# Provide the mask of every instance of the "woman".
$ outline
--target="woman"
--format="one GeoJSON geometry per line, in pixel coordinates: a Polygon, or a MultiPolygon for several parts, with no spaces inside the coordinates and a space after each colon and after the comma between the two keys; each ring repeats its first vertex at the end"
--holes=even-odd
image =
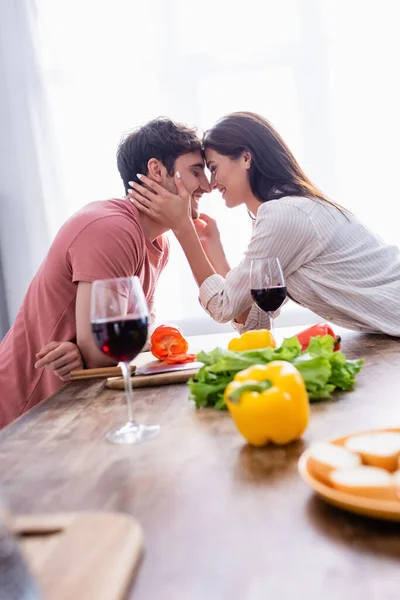
{"type": "Polygon", "coordinates": [[[216,321],[223,322],[232,320],[239,331],[269,327],[269,317],[252,302],[249,278],[252,259],[279,258],[286,281],[288,295],[296,302],[318,314],[324,319],[351,329],[400,336],[400,257],[398,248],[384,244],[349,212],[327,199],[308,179],[281,137],[265,119],[253,113],[242,112],[225,116],[203,137],[206,161],[212,175],[211,184],[221,192],[227,206],[231,208],[244,203],[255,218],[252,237],[242,262],[232,270],[226,260],[215,222],[204,214],[195,226],[189,215],[189,197],[177,173],[175,179],[179,196],[167,192],[142,175],[140,179],[145,186],[135,184],[129,195],[138,209],[172,229],[185,253],[199,287],[201,304],[216,321]]]}

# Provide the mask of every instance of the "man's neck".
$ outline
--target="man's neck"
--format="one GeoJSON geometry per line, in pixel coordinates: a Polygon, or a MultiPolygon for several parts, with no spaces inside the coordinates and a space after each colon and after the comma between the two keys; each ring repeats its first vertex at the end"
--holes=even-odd
{"type": "Polygon", "coordinates": [[[164,233],[169,230],[169,229],[162,225],[158,223],[143,213],[139,213],[138,216],[144,232],[146,236],[152,242],[164,233]]]}

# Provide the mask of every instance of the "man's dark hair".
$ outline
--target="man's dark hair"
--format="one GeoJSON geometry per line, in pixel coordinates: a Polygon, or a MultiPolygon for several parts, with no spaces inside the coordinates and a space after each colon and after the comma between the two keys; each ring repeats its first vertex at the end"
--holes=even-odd
{"type": "Polygon", "coordinates": [[[166,117],[159,117],[125,135],[118,148],[117,155],[117,164],[120,175],[123,181],[126,194],[129,187],[129,181],[138,181],[136,174],[148,174],[147,164],[152,157],[161,161],[166,168],[169,175],[173,175],[175,162],[178,157],[187,153],[202,150],[201,142],[196,134],[196,129],[174,122],[166,117]]]}

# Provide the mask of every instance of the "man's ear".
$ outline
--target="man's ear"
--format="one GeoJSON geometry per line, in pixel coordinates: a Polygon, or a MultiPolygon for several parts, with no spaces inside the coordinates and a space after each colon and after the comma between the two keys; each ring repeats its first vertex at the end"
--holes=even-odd
{"type": "Polygon", "coordinates": [[[159,184],[164,183],[166,173],[166,169],[162,163],[158,159],[150,158],[147,164],[148,172],[148,177],[159,184]]]}

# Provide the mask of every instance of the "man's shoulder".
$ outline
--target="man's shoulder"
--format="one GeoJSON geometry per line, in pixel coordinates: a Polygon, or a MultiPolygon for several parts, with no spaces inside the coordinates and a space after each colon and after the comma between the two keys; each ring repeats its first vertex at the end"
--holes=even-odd
{"type": "Polygon", "coordinates": [[[112,221],[119,220],[131,222],[137,220],[136,216],[130,209],[126,201],[122,199],[108,199],[110,200],[95,201],[86,205],[72,215],[65,225],[80,225],[84,227],[92,223],[103,219],[107,219],[112,221]]]}
{"type": "Polygon", "coordinates": [[[117,235],[122,238],[128,237],[140,240],[142,236],[140,235],[141,227],[135,214],[130,208],[127,202],[121,199],[109,199],[111,200],[97,201],[88,204],[71,216],[68,220],[61,228],[56,238],[63,241],[69,245],[78,237],[84,237],[117,235]]]}

